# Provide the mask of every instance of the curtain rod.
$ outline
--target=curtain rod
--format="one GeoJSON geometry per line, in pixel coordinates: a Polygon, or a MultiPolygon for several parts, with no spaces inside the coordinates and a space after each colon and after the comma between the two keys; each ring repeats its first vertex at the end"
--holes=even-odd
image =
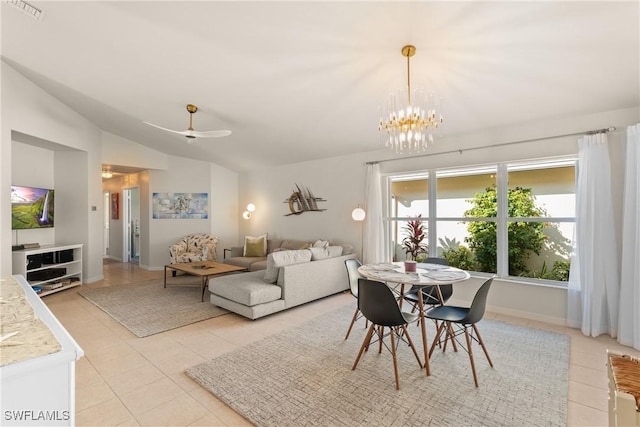
{"type": "MultiPolygon", "coordinates": [[[[457,153],[461,154],[465,151],[471,151],[489,148],[493,148],[519,144],[522,143],[532,142],[544,140],[585,134],[586,135],[592,135],[602,133],[607,133],[615,131],[617,127],[611,126],[609,127],[600,129],[557,135],[521,140],[502,143],[462,149],[458,149],[434,153],[427,153],[413,156],[409,158],[425,157],[457,153]]],[[[408,159],[408,157],[386,159],[375,161],[371,161],[364,163],[367,165],[393,161],[404,160],[408,159]]]]}

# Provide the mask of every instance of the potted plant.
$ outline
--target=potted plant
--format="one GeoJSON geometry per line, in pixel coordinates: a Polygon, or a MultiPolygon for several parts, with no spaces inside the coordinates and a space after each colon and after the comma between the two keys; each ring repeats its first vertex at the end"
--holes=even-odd
{"type": "Polygon", "coordinates": [[[422,241],[428,236],[425,225],[421,220],[421,215],[418,215],[415,220],[411,220],[407,221],[407,225],[402,229],[408,234],[402,241],[402,247],[408,259],[416,261],[419,255],[428,253],[428,245],[422,241]]]}

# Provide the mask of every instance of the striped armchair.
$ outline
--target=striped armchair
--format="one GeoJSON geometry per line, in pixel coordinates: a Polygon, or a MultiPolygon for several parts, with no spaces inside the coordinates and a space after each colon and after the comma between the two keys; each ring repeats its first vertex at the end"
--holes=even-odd
{"type": "Polygon", "coordinates": [[[185,237],[175,244],[169,246],[170,260],[170,264],[198,261],[210,260],[215,261],[217,256],[217,245],[220,239],[210,234],[201,233],[197,234],[192,234],[185,237]]]}

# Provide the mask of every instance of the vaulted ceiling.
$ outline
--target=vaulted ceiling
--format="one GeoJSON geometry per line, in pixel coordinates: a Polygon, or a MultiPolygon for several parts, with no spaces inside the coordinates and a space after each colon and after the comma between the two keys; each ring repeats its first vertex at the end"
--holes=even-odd
{"type": "Polygon", "coordinates": [[[418,53],[411,59],[411,85],[434,91],[443,98],[445,117],[443,136],[466,133],[481,129],[639,106],[640,8],[637,1],[460,2],[428,1],[397,2],[143,1],[32,1],[45,14],[38,21],[2,1],[2,59],[105,131],[173,155],[209,161],[240,171],[381,149],[377,126],[381,103],[392,91],[406,87],[406,61],[399,51],[404,44],[415,44],[418,53]],[[196,104],[200,110],[193,116],[195,130],[230,129],[233,133],[226,138],[201,139],[189,146],[182,137],[148,126],[143,121],[182,131],[188,127],[187,103],[196,104]]]}

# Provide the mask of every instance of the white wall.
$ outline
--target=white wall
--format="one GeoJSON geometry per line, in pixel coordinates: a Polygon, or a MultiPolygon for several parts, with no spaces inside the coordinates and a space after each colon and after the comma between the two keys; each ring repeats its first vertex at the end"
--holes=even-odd
{"type": "Polygon", "coordinates": [[[132,141],[104,131],[101,132],[101,161],[105,164],[132,167],[143,169],[167,170],[168,162],[169,156],[163,153],[132,141]]]}
{"type": "MultiPolygon", "coordinates": [[[[143,268],[160,269],[170,261],[168,247],[184,236],[193,233],[210,233],[223,237],[220,248],[228,241],[237,239],[236,229],[238,220],[233,216],[237,206],[237,174],[227,169],[209,163],[172,156],[168,156],[167,171],[148,170],[148,191],[142,186],[140,192],[142,233],[146,230],[145,221],[148,226],[149,241],[146,246],[143,240],[140,264],[143,268]],[[153,219],[151,210],[153,193],[208,193],[208,219],[153,219]],[[145,213],[145,204],[148,209],[145,213]]],[[[222,259],[222,250],[218,250],[218,259],[222,259]]]]}
{"type": "Polygon", "coordinates": [[[220,166],[212,164],[210,166],[210,186],[209,203],[210,207],[209,212],[211,233],[217,236],[219,240],[217,254],[217,259],[222,260],[224,254],[222,250],[235,245],[238,239],[240,216],[238,204],[239,193],[238,174],[220,166]]]}
{"type": "MultiPolygon", "coordinates": [[[[238,186],[238,173],[214,164],[167,155],[123,138],[103,132],[102,147],[103,162],[108,164],[149,169],[137,174],[130,174],[103,181],[103,189],[112,193],[119,192],[122,201],[122,192],[123,188],[138,187],[140,204],[140,268],[158,270],[169,262],[168,247],[187,234],[201,232],[211,233],[219,237],[221,249],[238,239],[238,218],[235,214],[237,210],[238,186]],[[152,218],[151,205],[154,192],[205,192],[209,194],[209,219],[203,220],[189,219],[173,220],[152,218]]],[[[122,218],[118,220],[110,220],[110,257],[119,260],[123,259],[123,225],[122,218]]],[[[222,249],[218,253],[218,259],[222,259],[222,249]]]]}
{"type": "Polygon", "coordinates": [[[294,164],[271,169],[252,172],[242,175],[240,185],[239,210],[235,213],[239,219],[249,201],[257,206],[250,220],[241,219],[240,234],[236,245],[241,244],[244,235],[255,235],[265,233],[274,238],[313,240],[319,239],[339,241],[353,245],[355,251],[359,253],[362,239],[360,223],[352,220],[351,212],[358,204],[363,205],[364,201],[365,169],[363,155],[355,155],[294,164]],[[321,212],[304,212],[299,215],[288,215],[290,211],[285,200],[289,198],[296,184],[309,189],[315,196],[327,200],[318,202],[318,207],[327,211],[321,212]]]}
{"type": "MultiPolygon", "coordinates": [[[[123,192],[124,188],[138,187],[139,191],[140,211],[140,250],[141,256],[139,263],[142,268],[151,268],[149,262],[149,249],[152,244],[153,236],[149,236],[149,206],[145,204],[149,193],[149,175],[147,170],[142,172],[123,175],[118,175],[102,182],[102,191],[107,191],[111,194],[119,193],[121,214],[119,219],[112,219],[109,213],[109,257],[120,261],[124,259],[123,249],[124,245],[124,226],[122,213],[123,201],[123,192]]],[[[101,153],[102,163],[113,165],[160,171],[167,170],[170,156],[132,141],[107,132],[101,132],[101,153]]]]}
{"type": "MultiPolygon", "coordinates": [[[[102,265],[95,261],[96,257],[100,258],[102,247],[101,229],[102,197],[100,190],[100,132],[98,128],[29,81],[4,62],[1,62],[1,86],[2,96],[0,146],[0,187],[2,196],[0,203],[0,277],[11,275],[11,246],[12,238],[10,214],[10,198],[8,194],[13,178],[13,168],[25,169],[31,167],[28,163],[24,164],[18,155],[14,165],[12,134],[24,135],[39,143],[48,144],[45,148],[55,152],[53,166],[45,170],[53,171],[56,199],[60,193],[64,194],[71,190],[66,183],[73,181],[74,190],[83,194],[75,208],[66,218],[60,214],[56,215],[55,240],[66,239],[59,231],[65,228],[65,224],[81,218],[72,235],[75,243],[83,243],[83,277],[88,281],[102,276],[102,265]],[[64,172],[60,169],[68,156],[57,151],[62,147],[72,151],[85,152],[80,165],[75,165],[64,172]],[[67,173],[76,172],[73,180],[66,180],[67,173]],[[96,233],[100,236],[98,241],[96,233]]],[[[60,206],[56,200],[56,210],[60,206]]]]}

